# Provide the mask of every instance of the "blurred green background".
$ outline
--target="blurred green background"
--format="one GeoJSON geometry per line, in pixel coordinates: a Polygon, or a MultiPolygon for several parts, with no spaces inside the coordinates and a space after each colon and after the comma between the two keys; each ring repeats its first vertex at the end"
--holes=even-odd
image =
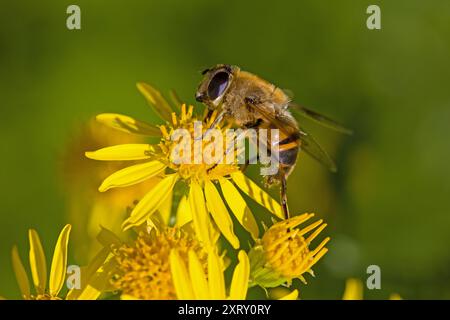
{"type": "Polygon", "coordinates": [[[1,177],[0,236],[0,295],[10,298],[20,297],[10,263],[10,251],[13,244],[18,244],[23,259],[28,254],[27,229],[31,227],[38,229],[49,257],[61,227],[67,220],[67,205],[60,173],[65,146],[79,125],[98,112],[118,112],[155,122],[156,118],[135,88],[136,81],[147,81],[166,91],[174,87],[185,102],[194,103],[193,96],[203,68],[218,63],[236,64],[294,92],[296,101],[335,118],[356,131],[352,137],[339,135],[310,123],[304,124],[337,160],[339,171],[334,175],[303,154],[289,182],[290,209],[296,213],[315,212],[329,223],[326,233],[331,236],[330,251],[316,268],[316,278],[301,286],[301,298],[339,299],[343,291],[345,278],[352,276],[365,280],[367,265],[380,265],[382,273],[382,290],[365,290],[365,298],[384,299],[393,291],[408,299],[450,299],[450,169],[450,145],[447,140],[450,117],[450,1],[353,1],[154,1],[53,1],[3,1],[0,10],[0,56],[1,138],[3,150],[0,160],[1,177]],[[366,8],[371,4],[381,5],[383,29],[371,31],[366,28],[366,8]],[[70,3],[81,6],[81,30],[69,31],[66,27],[66,8],[70,3]]]}

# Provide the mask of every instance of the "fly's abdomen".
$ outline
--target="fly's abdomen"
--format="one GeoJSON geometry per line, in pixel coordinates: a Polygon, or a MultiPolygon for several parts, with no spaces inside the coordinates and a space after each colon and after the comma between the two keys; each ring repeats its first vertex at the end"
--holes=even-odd
{"type": "Polygon", "coordinates": [[[296,163],[300,145],[300,137],[298,133],[294,133],[286,137],[278,143],[279,151],[279,162],[281,171],[284,175],[288,176],[293,169],[296,163]]]}

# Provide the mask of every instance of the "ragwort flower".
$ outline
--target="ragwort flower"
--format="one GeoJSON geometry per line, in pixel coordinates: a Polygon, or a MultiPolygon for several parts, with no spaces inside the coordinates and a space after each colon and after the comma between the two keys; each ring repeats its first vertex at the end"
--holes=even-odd
{"type": "MultiPolygon", "coordinates": [[[[157,176],[160,180],[140,201],[123,224],[124,230],[144,224],[171,195],[177,181],[183,181],[189,188],[188,194],[182,197],[177,212],[177,224],[181,225],[192,220],[199,239],[207,246],[212,246],[219,230],[235,249],[240,247],[239,240],[234,233],[232,221],[228,211],[228,207],[240,223],[256,240],[259,236],[259,229],[254,217],[239,190],[243,192],[282,220],[283,216],[280,205],[263,190],[240,172],[237,164],[233,162],[229,163],[209,164],[204,162],[196,163],[175,163],[172,156],[174,148],[178,148],[178,142],[172,141],[171,134],[178,129],[184,129],[192,135],[191,148],[195,151],[196,138],[194,127],[195,121],[202,121],[203,125],[202,135],[207,129],[209,124],[214,120],[214,116],[199,118],[193,115],[193,107],[181,106],[181,113],[178,117],[160,93],[147,84],[139,83],[138,88],[167,123],[159,128],[123,115],[115,114],[99,114],[97,120],[121,131],[159,137],[161,141],[157,144],[125,144],[108,147],[92,152],[86,152],[86,156],[91,159],[111,161],[119,160],[144,161],[113,173],[105,179],[99,188],[100,192],[113,188],[130,186],[157,176]]],[[[219,125],[222,135],[226,136],[225,128],[219,125]]],[[[208,143],[202,140],[203,150],[208,143]]]]}
{"type": "Polygon", "coordinates": [[[178,300],[221,300],[225,299],[240,300],[244,300],[247,294],[250,269],[249,261],[246,252],[241,250],[238,255],[239,262],[234,270],[230,287],[228,293],[226,289],[224,273],[224,267],[220,257],[215,250],[211,250],[208,254],[207,263],[207,271],[203,266],[201,260],[195,252],[191,250],[188,253],[188,264],[181,256],[179,250],[172,250],[170,254],[170,266],[178,300]]]}
{"type": "Polygon", "coordinates": [[[35,229],[30,229],[28,234],[30,246],[29,255],[29,260],[32,278],[35,290],[32,292],[26,270],[20,258],[17,246],[14,246],[12,250],[12,260],[13,268],[20,290],[23,299],[30,300],[60,300],[64,299],[69,300],[77,299],[90,300],[96,299],[100,296],[101,292],[92,285],[92,280],[96,280],[96,272],[101,269],[102,257],[100,254],[94,259],[91,264],[80,271],[80,287],[75,287],[70,289],[65,296],[61,297],[61,293],[66,279],[68,247],[69,237],[71,229],[71,225],[67,223],[60,233],[56,243],[53,256],[47,285],[47,266],[46,257],[38,234],[35,229]]]}
{"type": "Polygon", "coordinates": [[[33,229],[29,229],[29,241],[30,245],[29,258],[32,278],[35,289],[35,294],[32,294],[29,283],[28,277],[19,255],[18,249],[15,245],[12,250],[12,257],[13,267],[19,286],[23,298],[37,300],[51,300],[60,299],[58,295],[63,286],[66,274],[67,260],[67,250],[71,225],[66,225],[61,232],[59,236],[56,244],[51,267],[48,291],[47,288],[47,268],[46,259],[38,233],[33,229]]]}
{"type": "Polygon", "coordinates": [[[187,262],[189,252],[195,252],[199,259],[201,265],[206,266],[207,255],[200,241],[199,242],[189,224],[180,228],[167,226],[160,220],[153,219],[148,221],[148,226],[137,229],[136,239],[125,242],[105,228],[99,234],[98,239],[110,253],[104,267],[108,274],[108,280],[103,290],[108,291],[119,291],[122,299],[165,300],[176,299],[175,288],[169,264],[171,250],[177,250],[180,258],[187,262]]]}
{"type": "Polygon", "coordinates": [[[265,233],[261,240],[259,240],[249,253],[251,265],[251,275],[250,277],[251,285],[258,285],[264,288],[275,287],[287,283],[289,286],[293,278],[299,278],[302,282],[307,283],[303,275],[306,272],[314,275],[311,268],[322,258],[328,250],[325,246],[331,238],[326,238],[313,250],[309,248],[310,244],[320,233],[326,226],[321,219],[302,229],[295,228],[314,216],[314,214],[303,214],[274,224],[265,233]],[[304,235],[313,232],[305,238],[304,235]]]}

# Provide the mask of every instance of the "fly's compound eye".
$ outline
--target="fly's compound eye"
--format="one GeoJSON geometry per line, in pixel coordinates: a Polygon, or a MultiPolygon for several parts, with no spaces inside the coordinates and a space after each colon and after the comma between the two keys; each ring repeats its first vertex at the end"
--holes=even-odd
{"type": "Polygon", "coordinates": [[[208,86],[208,96],[211,100],[215,100],[216,99],[223,94],[227,87],[229,79],[229,74],[226,72],[223,71],[216,73],[212,79],[211,80],[208,86]]]}

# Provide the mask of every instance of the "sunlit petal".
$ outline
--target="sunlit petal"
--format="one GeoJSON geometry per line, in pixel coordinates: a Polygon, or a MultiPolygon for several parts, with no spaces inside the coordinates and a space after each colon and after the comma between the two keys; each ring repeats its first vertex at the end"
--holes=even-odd
{"type": "Polygon", "coordinates": [[[12,260],[13,268],[22,296],[24,299],[28,299],[30,296],[30,289],[29,280],[24,267],[20,258],[17,247],[13,245],[12,254],[12,260]]]}
{"type": "Polygon", "coordinates": [[[104,113],[96,116],[97,121],[106,125],[114,129],[128,133],[144,135],[149,136],[155,136],[157,137],[161,135],[161,133],[158,127],[149,124],[142,121],[137,120],[125,115],[118,114],[112,113],[104,113]]]}
{"type": "Polygon", "coordinates": [[[33,229],[29,229],[29,238],[30,248],[29,255],[30,265],[34,286],[35,284],[36,291],[40,294],[44,293],[46,287],[47,275],[47,271],[46,260],[42,245],[38,233],[33,229]]]}
{"type": "Polygon", "coordinates": [[[151,158],[154,150],[154,147],[148,144],[120,144],[122,145],[117,145],[100,149],[95,151],[85,153],[85,156],[91,159],[98,160],[111,161],[134,160],[140,160],[147,159],[151,158]]]}
{"type": "Polygon", "coordinates": [[[193,219],[194,228],[199,238],[207,248],[211,248],[213,245],[213,240],[211,232],[211,222],[208,213],[206,209],[205,200],[203,192],[200,186],[197,182],[192,182],[190,187],[189,198],[190,207],[193,219]]]}
{"type": "Polygon", "coordinates": [[[158,211],[165,225],[170,225],[171,221],[170,222],[171,217],[173,202],[173,190],[170,190],[168,195],[158,208],[158,211]]]}
{"type": "Polygon", "coordinates": [[[176,227],[181,227],[192,220],[192,214],[190,208],[190,204],[189,204],[187,196],[183,195],[178,205],[176,217],[176,227]]]}
{"type": "Polygon", "coordinates": [[[192,300],[195,298],[192,287],[190,278],[184,262],[183,261],[175,249],[171,251],[169,259],[170,266],[172,278],[178,299],[183,300],[192,300]]]}
{"type": "Polygon", "coordinates": [[[255,219],[253,215],[242,196],[233,184],[229,181],[225,179],[221,179],[220,183],[225,200],[237,219],[246,230],[249,231],[253,238],[257,239],[259,234],[259,230],[255,219]]]}
{"type": "Polygon", "coordinates": [[[248,287],[248,283],[250,271],[250,265],[248,257],[245,251],[241,250],[238,255],[239,262],[234,271],[230,290],[230,294],[229,298],[232,300],[243,300],[246,298],[248,287]]]}
{"type": "Polygon", "coordinates": [[[267,192],[260,188],[257,184],[240,172],[235,173],[231,174],[233,180],[239,188],[242,191],[262,206],[266,208],[275,215],[280,218],[284,220],[284,215],[281,207],[279,203],[270,196],[267,192]]]}
{"type": "Polygon", "coordinates": [[[196,299],[201,300],[209,299],[210,297],[209,289],[202,265],[199,260],[195,252],[190,250],[188,254],[189,266],[189,273],[192,283],[195,284],[192,288],[196,299]]]}
{"type": "Polygon", "coordinates": [[[279,300],[297,300],[298,296],[298,290],[296,289],[294,290],[290,293],[280,298],[279,300]]]}
{"type": "Polygon", "coordinates": [[[211,295],[211,299],[222,300],[226,298],[224,276],[221,263],[220,258],[216,252],[213,249],[208,255],[208,270],[209,290],[211,295]]]}
{"type": "Polygon", "coordinates": [[[98,189],[101,192],[107,191],[109,189],[119,187],[124,187],[133,185],[155,176],[159,174],[165,170],[166,165],[157,160],[131,166],[125,168],[115,172],[106,178],[98,189]]]}
{"type": "Polygon", "coordinates": [[[59,236],[56,244],[52,261],[49,282],[49,287],[50,295],[57,296],[63,285],[65,279],[67,267],[67,250],[70,232],[71,230],[71,225],[67,224],[61,232],[59,236]]]}
{"type": "Polygon", "coordinates": [[[167,176],[163,179],[148,192],[139,202],[136,206],[131,213],[129,218],[125,220],[122,226],[123,229],[126,230],[134,226],[140,225],[146,221],[159,207],[162,203],[170,194],[170,192],[173,188],[178,178],[178,174],[172,174],[167,176]]]}
{"type": "Polygon", "coordinates": [[[224,203],[219,193],[213,183],[209,181],[205,181],[205,195],[207,203],[207,207],[219,229],[224,236],[230,243],[235,249],[239,248],[239,240],[234,233],[233,228],[233,224],[232,220],[224,203]]]}

